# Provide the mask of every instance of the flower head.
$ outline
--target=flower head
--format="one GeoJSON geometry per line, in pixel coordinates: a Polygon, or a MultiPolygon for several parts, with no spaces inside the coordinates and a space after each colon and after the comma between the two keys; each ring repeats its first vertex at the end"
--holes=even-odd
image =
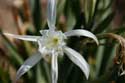
{"type": "Polygon", "coordinates": [[[65,34],[60,31],[54,31],[46,30],[42,30],[44,31],[40,31],[43,36],[39,38],[38,37],[39,51],[44,54],[45,54],[45,53],[49,55],[53,54],[51,53],[54,52],[55,52],[60,55],[63,55],[63,51],[62,47],[66,45],[65,41],[66,39],[66,38],[65,34]],[[42,50],[44,47],[44,51],[42,50]]]}
{"type": "Polygon", "coordinates": [[[82,70],[86,77],[87,78],[89,77],[89,73],[90,71],[88,63],[85,60],[79,53],[72,49],[67,46],[65,40],[66,40],[71,36],[85,36],[94,39],[98,45],[98,41],[95,35],[88,31],[82,29],[72,30],[64,33],[61,31],[56,31],[55,29],[56,13],[56,1],[54,0],[48,0],[48,5],[47,22],[48,22],[49,30],[42,30],[39,32],[43,35],[41,36],[29,36],[15,35],[7,33],[4,33],[5,35],[10,36],[14,38],[15,38],[28,41],[36,42],[39,46],[38,50],[40,53],[40,54],[33,56],[32,56],[26,60],[22,66],[19,69],[17,73],[16,80],[17,80],[25,73],[36,64],[42,59],[40,58],[46,57],[44,56],[49,55],[51,56],[52,74],[52,83],[57,83],[58,75],[58,63],[57,59],[59,55],[64,55],[62,54],[66,53],[70,60],[73,62],[82,70]]]}

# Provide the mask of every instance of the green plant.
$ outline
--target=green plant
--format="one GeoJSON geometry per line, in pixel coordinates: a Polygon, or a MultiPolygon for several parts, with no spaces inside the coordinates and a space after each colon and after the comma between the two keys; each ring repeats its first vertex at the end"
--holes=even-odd
{"type": "MultiPolygon", "coordinates": [[[[123,74],[125,70],[125,55],[123,49],[124,51],[124,26],[122,25],[117,29],[112,29],[114,26],[111,24],[115,15],[115,13],[112,9],[113,0],[105,1],[107,0],[71,0],[73,1],[67,0],[58,0],[57,3],[57,13],[56,24],[57,28],[65,32],[72,29],[83,29],[88,30],[94,33],[97,37],[99,41],[99,46],[96,45],[94,41],[84,37],[71,37],[67,40],[68,46],[77,51],[81,53],[83,56],[88,62],[91,70],[89,80],[87,81],[84,76],[84,75],[80,69],[76,66],[65,56],[63,58],[59,58],[59,74],[58,83],[92,83],[100,83],[109,81],[109,83],[114,82],[121,83],[125,81],[125,75],[123,74]]],[[[46,20],[42,18],[45,16],[45,13],[41,11],[45,10],[45,4],[41,7],[40,0],[21,0],[25,2],[24,3],[21,8],[16,8],[17,14],[13,14],[18,19],[14,21],[17,23],[18,33],[21,35],[27,34],[30,35],[41,35],[38,33],[41,29],[45,29],[48,28],[46,21],[46,20]],[[31,13],[26,13],[31,10],[31,13]],[[20,20],[21,18],[21,22],[20,24],[20,20]]],[[[2,43],[6,48],[8,53],[9,63],[17,70],[27,57],[31,56],[36,51],[37,45],[33,43],[15,40],[13,40],[17,42],[11,42],[6,36],[2,35],[1,34],[2,39],[2,43]]],[[[29,72],[23,76],[23,79],[18,81],[22,81],[25,83],[51,83],[51,78],[49,58],[47,57],[37,65],[29,72]],[[48,60],[48,63],[45,61],[44,60],[48,60]]],[[[9,71],[4,71],[4,69],[0,68],[1,72],[0,73],[0,77],[8,77],[7,80],[10,80],[10,75],[9,74],[4,74],[5,72],[9,73],[7,72],[9,71]]],[[[9,83],[4,79],[0,79],[0,83],[9,83]]]]}

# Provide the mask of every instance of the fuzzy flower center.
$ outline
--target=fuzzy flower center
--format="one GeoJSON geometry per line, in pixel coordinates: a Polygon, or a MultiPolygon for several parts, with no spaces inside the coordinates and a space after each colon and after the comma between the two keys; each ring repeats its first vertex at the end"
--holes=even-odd
{"type": "Polygon", "coordinates": [[[46,39],[45,46],[49,49],[54,48],[55,46],[55,48],[59,46],[60,45],[62,41],[61,40],[57,35],[57,37],[55,36],[51,37],[49,37],[46,39]]]}
{"type": "Polygon", "coordinates": [[[43,36],[38,40],[40,49],[45,48],[44,53],[46,50],[46,53],[51,53],[53,51],[57,52],[58,54],[62,54],[63,50],[62,52],[62,48],[65,44],[65,42],[66,36],[60,31],[51,31],[47,30],[49,31],[46,30],[41,32],[43,36]]]}

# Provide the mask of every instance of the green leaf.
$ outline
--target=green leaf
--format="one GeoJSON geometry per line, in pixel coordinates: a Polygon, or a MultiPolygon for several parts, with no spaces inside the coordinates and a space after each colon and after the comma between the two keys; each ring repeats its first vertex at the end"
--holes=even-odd
{"type": "Polygon", "coordinates": [[[8,52],[12,55],[8,57],[10,57],[10,60],[11,58],[13,62],[17,65],[19,65],[20,63],[20,66],[23,62],[22,56],[21,58],[20,55],[17,51],[17,49],[13,46],[15,45],[12,45],[10,41],[3,35],[2,36],[4,45],[8,48],[9,51],[8,52]]]}
{"type": "Polygon", "coordinates": [[[98,7],[100,0],[85,0],[83,1],[84,5],[83,5],[85,16],[85,24],[86,22],[85,26],[86,24],[85,29],[90,30],[92,29],[95,23],[96,18],[98,11],[98,7]]]}
{"type": "Polygon", "coordinates": [[[10,76],[9,78],[9,73],[6,69],[6,72],[1,66],[0,69],[0,83],[11,83],[10,76]]]}
{"type": "Polygon", "coordinates": [[[51,83],[51,73],[50,68],[51,70],[50,66],[51,65],[47,63],[47,62],[43,60],[41,62],[42,66],[41,67],[43,76],[44,74],[45,79],[47,82],[45,83],[51,83]]]}
{"type": "Polygon", "coordinates": [[[112,13],[108,15],[103,21],[99,23],[95,29],[92,31],[96,34],[103,32],[106,28],[107,29],[113,19],[114,15],[114,13],[112,13]]]}
{"type": "Polygon", "coordinates": [[[38,33],[41,29],[42,20],[41,19],[41,9],[40,0],[34,0],[34,4],[33,15],[32,13],[33,17],[33,21],[35,28],[37,36],[39,33],[38,33]]]}
{"type": "MultiPolygon", "coordinates": [[[[101,62],[103,58],[104,50],[104,46],[99,46],[97,51],[96,58],[96,73],[95,77],[97,77],[99,73],[101,66],[101,62]]],[[[100,43],[105,43],[106,41],[105,40],[101,40],[100,43]]]]}
{"type": "Polygon", "coordinates": [[[63,13],[65,6],[66,0],[58,0],[57,9],[57,16],[61,15],[63,13]]]}
{"type": "Polygon", "coordinates": [[[40,64],[38,64],[36,68],[36,75],[37,73],[36,78],[36,83],[48,83],[46,82],[41,70],[40,64]]]}
{"type": "Polygon", "coordinates": [[[69,30],[73,29],[74,25],[75,27],[76,21],[75,16],[72,11],[71,6],[69,1],[67,0],[65,6],[65,8],[64,12],[65,10],[65,15],[67,20],[66,25],[67,30],[69,30]]]}
{"type": "Polygon", "coordinates": [[[84,11],[85,9],[84,13],[85,11],[86,23],[88,24],[94,15],[96,6],[97,0],[84,0],[84,11]]]}

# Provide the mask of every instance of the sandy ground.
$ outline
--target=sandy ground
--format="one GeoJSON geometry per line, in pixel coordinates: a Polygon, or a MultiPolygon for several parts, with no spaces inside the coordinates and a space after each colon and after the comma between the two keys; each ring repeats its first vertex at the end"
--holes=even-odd
{"type": "Polygon", "coordinates": [[[6,32],[11,32],[9,33],[14,32],[12,33],[16,32],[16,26],[14,21],[12,12],[11,11],[11,7],[13,4],[13,2],[11,2],[15,0],[1,0],[0,1],[0,28],[2,28],[2,30],[6,32]]]}

